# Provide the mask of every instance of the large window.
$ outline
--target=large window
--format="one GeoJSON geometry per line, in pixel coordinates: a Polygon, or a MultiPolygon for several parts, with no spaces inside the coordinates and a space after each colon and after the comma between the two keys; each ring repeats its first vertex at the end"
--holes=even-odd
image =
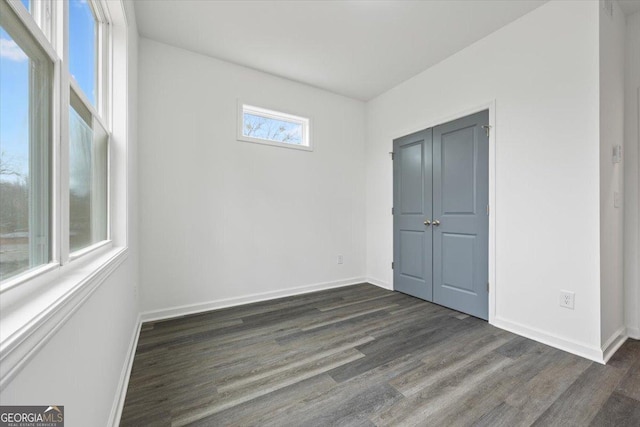
{"type": "Polygon", "coordinates": [[[50,216],[51,106],[53,63],[31,34],[20,25],[17,16],[3,3],[0,8],[0,280],[17,275],[32,268],[48,263],[50,259],[50,216]]]}
{"type": "Polygon", "coordinates": [[[310,120],[306,118],[263,108],[240,103],[239,120],[238,139],[245,141],[306,150],[311,150],[310,129],[310,120]]]}
{"type": "Polygon", "coordinates": [[[108,103],[106,85],[108,27],[100,8],[100,2],[89,0],[71,0],[63,2],[47,0],[0,0],[0,287],[22,280],[25,274],[45,266],[63,265],[109,242],[109,150],[108,103]],[[68,90],[56,90],[67,84],[68,90]],[[59,37],[66,31],[69,37],[59,37]]]}

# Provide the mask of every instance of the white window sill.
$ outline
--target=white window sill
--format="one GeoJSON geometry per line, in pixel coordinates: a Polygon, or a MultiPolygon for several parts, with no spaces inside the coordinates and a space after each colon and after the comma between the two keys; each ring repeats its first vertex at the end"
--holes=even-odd
{"type": "Polygon", "coordinates": [[[292,143],[287,143],[270,140],[263,139],[259,138],[255,138],[243,135],[238,135],[236,140],[247,142],[264,145],[298,150],[307,151],[313,151],[313,147],[309,145],[296,144],[292,143]]]}
{"type": "Polygon", "coordinates": [[[0,294],[0,390],[4,389],[26,363],[56,332],[97,288],[128,256],[128,249],[124,247],[113,247],[109,244],[92,249],[92,256],[84,256],[74,262],[63,266],[49,265],[35,271],[19,284],[3,288],[0,294]]]}

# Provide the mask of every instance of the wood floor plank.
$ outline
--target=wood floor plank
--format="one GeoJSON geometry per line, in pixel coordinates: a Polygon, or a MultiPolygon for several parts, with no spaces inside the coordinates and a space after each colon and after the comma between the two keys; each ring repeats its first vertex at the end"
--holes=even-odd
{"type": "Polygon", "coordinates": [[[580,375],[590,366],[592,362],[571,354],[557,351],[557,359],[521,387],[516,388],[506,399],[506,403],[519,410],[518,418],[511,421],[519,421],[526,425],[530,425],[549,408],[568,387],[575,382],[580,375]]]}
{"type": "Polygon", "coordinates": [[[523,337],[517,337],[505,344],[497,350],[497,352],[509,358],[516,359],[522,355],[526,353],[536,345],[536,342],[523,337]]]}
{"type": "Polygon", "coordinates": [[[468,390],[484,382],[488,377],[512,364],[513,360],[493,352],[481,357],[458,370],[452,375],[438,380],[394,406],[387,411],[373,418],[372,421],[377,425],[417,425],[434,413],[453,402],[457,402],[468,390]]]}
{"type": "MultiPolygon", "coordinates": [[[[367,388],[358,392],[344,396],[340,399],[327,400],[320,406],[313,407],[296,416],[296,424],[306,426],[352,426],[373,425],[368,418],[368,414],[392,405],[402,398],[401,394],[387,384],[373,384],[367,388]]],[[[276,427],[284,425],[286,419],[277,419],[264,425],[276,427]]]]}
{"type": "Polygon", "coordinates": [[[248,372],[244,372],[240,375],[235,376],[221,380],[217,384],[217,388],[219,392],[225,392],[229,390],[233,390],[256,382],[264,378],[295,369],[302,366],[328,358],[335,354],[347,351],[372,340],[372,337],[365,337],[355,341],[348,340],[348,341],[339,346],[332,346],[309,353],[303,356],[296,354],[272,364],[248,372]]]}
{"type": "Polygon", "coordinates": [[[616,391],[630,398],[640,401],[640,355],[639,358],[631,367],[627,374],[620,383],[616,389],[616,391]]]}
{"type": "Polygon", "coordinates": [[[480,319],[408,296],[366,284],[350,286],[143,324],[141,330],[121,420],[121,426],[351,426],[392,425],[476,426],[575,425],[637,425],[640,396],[640,342],[628,340],[605,367],[494,327],[480,319]]]}
{"type": "Polygon", "coordinates": [[[476,340],[458,340],[453,350],[442,359],[435,357],[428,357],[420,367],[406,374],[391,381],[390,384],[398,390],[405,396],[411,396],[437,382],[450,377],[471,363],[483,357],[505,343],[506,339],[488,335],[476,340]]]}
{"type": "Polygon", "coordinates": [[[610,365],[627,371],[616,389],[616,391],[630,398],[640,401],[640,341],[634,340],[630,340],[611,358],[610,365]]]}
{"type": "Polygon", "coordinates": [[[604,366],[592,363],[581,375],[536,421],[533,425],[538,426],[565,426],[570,425],[581,426],[588,425],[604,405],[622,378],[624,371],[610,366],[604,366]]]}
{"type": "Polygon", "coordinates": [[[273,419],[290,408],[298,404],[304,405],[304,403],[334,388],[336,384],[328,375],[322,374],[300,381],[267,394],[211,415],[189,425],[194,427],[217,426],[261,426],[266,424],[267,417],[273,419]]]}
{"type": "Polygon", "coordinates": [[[269,377],[263,378],[256,382],[249,384],[244,388],[228,391],[212,397],[205,402],[192,402],[186,406],[172,409],[172,426],[184,426],[228,408],[251,400],[295,383],[326,372],[335,367],[363,357],[361,353],[353,349],[330,356],[320,361],[315,361],[292,370],[269,377]]]}
{"type": "Polygon", "coordinates": [[[613,393],[606,402],[592,422],[590,426],[597,427],[611,426],[622,427],[635,427],[640,426],[640,401],[630,398],[619,393],[613,393]]]}
{"type": "Polygon", "coordinates": [[[474,387],[470,387],[461,395],[457,401],[451,401],[447,402],[424,421],[430,425],[471,425],[488,413],[505,400],[509,394],[536,375],[541,370],[553,362],[556,350],[538,343],[530,352],[516,359],[506,358],[513,361],[503,369],[496,372],[474,387]]]}
{"type": "Polygon", "coordinates": [[[504,401],[473,423],[473,427],[525,427],[531,425],[525,419],[525,415],[518,409],[511,406],[504,401]]]}
{"type": "MultiPolygon", "coordinates": [[[[410,354],[408,354],[349,379],[345,382],[337,384],[331,389],[311,399],[307,399],[287,408],[285,412],[275,415],[267,414],[255,425],[264,425],[268,424],[279,425],[286,425],[288,420],[296,420],[295,425],[302,425],[300,420],[305,419],[312,413],[319,413],[326,412],[327,408],[337,406],[348,400],[353,396],[363,394],[373,386],[387,383],[397,376],[416,367],[420,362],[410,354]]],[[[372,409],[372,415],[387,409],[384,405],[372,409]]],[[[394,395],[399,397],[399,392],[394,395]]]]}

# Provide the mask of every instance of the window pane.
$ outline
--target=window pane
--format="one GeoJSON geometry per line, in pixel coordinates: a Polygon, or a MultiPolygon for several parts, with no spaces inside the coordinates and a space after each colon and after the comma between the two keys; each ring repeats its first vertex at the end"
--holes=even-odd
{"type": "Polygon", "coordinates": [[[96,102],[97,60],[97,23],[90,4],[87,0],[70,0],[69,5],[69,62],[70,72],[89,101],[95,106],[96,102]]]}
{"type": "Polygon", "coordinates": [[[50,258],[49,227],[50,217],[49,196],[50,104],[52,65],[50,61],[7,6],[3,2],[0,6],[0,281],[49,262],[50,258]]]}
{"type": "Polygon", "coordinates": [[[255,138],[298,145],[302,144],[303,128],[302,124],[298,123],[265,117],[245,112],[244,117],[243,135],[255,138]]]}
{"type": "Polygon", "coordinates": [[[97,121],[93,120],[92,127],[85,121],[86,115],[84,111],[78,112],[71,106],[70,111],[70,141],[69,150],[70,172],[69,178],[70,202],[70,252],[77,251],[107,238],[107,178],[108,156],[108,137],[106,132],[97,121]]]}
{"type": "Polygon", "coordinates": [[[30,6],[30,0],[22,0],[22,3],[28,11],[31,11],[30,6]]]}

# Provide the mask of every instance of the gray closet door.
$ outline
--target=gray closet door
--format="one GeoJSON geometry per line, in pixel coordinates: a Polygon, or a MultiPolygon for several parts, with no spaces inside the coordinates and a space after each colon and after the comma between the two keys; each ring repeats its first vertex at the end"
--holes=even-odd
{"type": "Polygon", "coordinates": [[[488,110],[438,126],[433,129],[433,268],[433,298],[434,302],[483,319],[488,319],[488,136],[482,126],[488,124],[488,110]]]}
{"type": "Polygon", "coordinates": [[[431,228],[425,221],[432,219],[432,130],[428,129],[423,131],[394,140],[394,246],[394,289],[423,299],[431,301],[433,293],[432,282],[432,237],[431,228]]]}

